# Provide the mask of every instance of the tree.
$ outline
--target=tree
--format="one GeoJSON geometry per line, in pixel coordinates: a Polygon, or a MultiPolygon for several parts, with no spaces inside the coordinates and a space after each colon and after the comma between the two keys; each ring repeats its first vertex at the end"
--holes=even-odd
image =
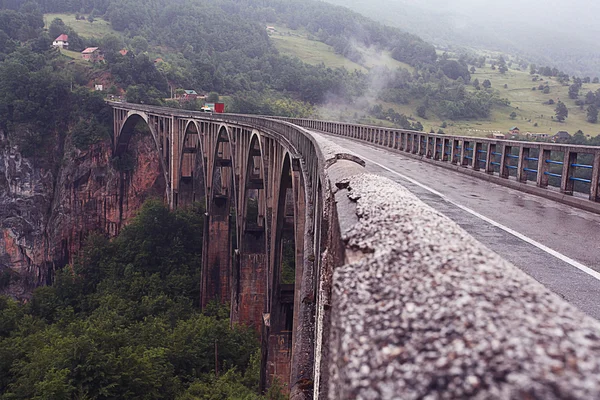
{"type": "Polygon", "coordinates": [[[219,101],[219,94],[215,92],[211,92],[207,95],[206,100],[207,102],[211,103],[215,103],[219,101]]]}
{"type": "Polygon", "coordinates": [[[580,145],[584,145],[588,144],[588,141],[584,134],[582,130],[577,130],[569,142],[573,144],[580,145]]]}
{"type": "Polygon", "coordinates": [[[563,122],[568,116],[568,109],[565,104],[561,101],[558,101],[557,105],[555,109],[556,120],[560,121],[558,122],[563,122]]]}
{"type": "Polygon", "coordinates": [[[600,78],[596,77],[594,77],[592,81],[592,83],[596,83],[594,84],[600,83],[600,78]]]}
{"type": "Polygon", "coordinates": [[[470,71],[471,74],[475,74],[476,70],[477,69],[473,66],[471,66],[470,71]]]}
{"type": "Polygon", "coordinates": [[[598,121],[598,117],[599,111],[597,107],[593,104],[592,104],[588,106],[587,111],[587,121],[591,123],[597,123],[598,121]]]}
{"type": "Polygon", "coordinates": [[[512,113],[511,111],[510,117],[512,120],[516,119],[517,115],[517,114],[514,110],[512,113]]]}
{"type": "Polygon", "coordinates": [[[473,86],[476,87],[480,85],[480,83],[478,79],[476,77],[475,79],[472,83],[473,86]]]}
{"type": "Polygon", "coordinates": [[[530,67],[530,74],[532,75],[536,74],[537,68],[535,64],[531,64],[530,67]]]}
{"type": "Polygon", "coordinates": [[[596,103],[596,96],[592,91],[588,91],[588,92],[585,97],[585,104],[592,104],[596,103]]]}
{"type": "Polygon", "coordinates": [[[417,121],[412,125],[412,129],[416,131],[422,132],[424,128],[420,121],[417,121]]]}
{"type": "Polygon", "coordinates": [[[581,87],[581,85],[577,82],[575,83],[574,83],[569,87],[569,91],[568,91],[570,100],[571,99],[577,99],[579,95],[579,91],[581,87]]]}
{"type": "Polygon", "coordinates": [[[48,33],[49,35],[53,40],[60,35],[64,33],[68,33],[67,28],[62,19],[58,18],[55,18],[51,23],[48,29],[48,33]]]}
{"type": "Polygon", "coordinates": [[[420,118],[427,119],[426,115],[427,107],[423,104],[419,106],[418,106],[416,110],[417,114],[420,118]]]}
{"type": "Polygon", "coordinates": [[[122,49],[124,45],[121,37],[111,33],[105,35],[102,39],[101,43],[102,51],[107,55],[113,55],[118,52],[122,49]]]}
{"type": "Polygon", "coordinates": [[[483,83],[483,87],[487,89],[491,88],[492,84],[491,86],[491,81],[487,79],[485,79],[483,83]]]}
{"type": "Polygon", "coordinates": [[[133,37],[130,44],[136,54],[138,54],[147,51],[149,46],[148,42],[145,37],[140,36],[137,36],[133,37]]]}

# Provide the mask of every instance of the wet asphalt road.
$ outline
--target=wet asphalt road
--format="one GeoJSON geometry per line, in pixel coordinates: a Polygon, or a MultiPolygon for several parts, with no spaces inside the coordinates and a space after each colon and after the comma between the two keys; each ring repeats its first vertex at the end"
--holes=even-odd
{"type": "Polygon", "coordinates": [[[426,203],[449,217],[486,246],[530,275],[550,289],[591,316],[600,319],[600,274],[590,275],[573,265],[583,266],[600,272],[600,215],[580,210],[555,202],[461,174],[405,156],[399,153],[332,135],[323,135],[360,156],[366,161],[368,171],[385,176],[404,186],[426,203]]]}

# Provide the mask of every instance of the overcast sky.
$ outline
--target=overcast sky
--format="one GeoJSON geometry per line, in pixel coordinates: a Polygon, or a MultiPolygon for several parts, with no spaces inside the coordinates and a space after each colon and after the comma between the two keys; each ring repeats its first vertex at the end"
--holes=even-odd
{"type": "Polygon", "coordinates": [[[425,9],[450,15],[471,17],[496,23],[501,23],[507,21],[529,23],[533,26],[554,26],[562,30],[575,29],[590,29],[596,31],[600,31],[600,1],[590,0],[455,0],[335,0],[334,3],[351,5],[361,3],[366,5],[387,4],[408,5],[412,8],[419,9],[425,9]]]}
{"type": "Polygon", "coordinates": [[[570,28],[574,28],[584,23],[588,26],[592,24],[598,25],[600,10],[600,2],[592,0],[506,0],[491,1],[471,0],[396,0],[399,4],[406,3],[418,7],[425,7],[447,12],[464,14],[469,16],[478,15],[483,15],[493,21],[501,22],[508,18],[525,22],[530,21],[536,24],[546,22],[561,22],[570,28]]]}

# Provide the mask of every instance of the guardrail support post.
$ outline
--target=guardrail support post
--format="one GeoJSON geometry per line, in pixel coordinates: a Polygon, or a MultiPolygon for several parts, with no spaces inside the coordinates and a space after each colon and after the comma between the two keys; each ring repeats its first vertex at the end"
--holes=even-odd
{"type": "Polygon", "coordinates": [[[549,176],[545,173],[549,171],[549,166],[546,160],[550,159],[551,155],[551,150],[543,149],[545,148],[540,148],[539,154],[538,165],[537,186],[543,188],[547,188],[549,179],[549,176]]]}
{"type": "Polygon", "coordinates": [[[440,160],[440,156],[443,152],[443,139],[434,136],[433,141],[434,150],[433,153],[433,159],[437,161],[440,160]],[[442,146],[441,151],[440,148],[440,143],[442,146]]]}
{"type": "Polygon", "coordinates": [[[570,179],[574,174],[575,169],[571,164],[576,163],[577,157],[577,153],[565,150],[564,155],[563,167],[561,185],[561,193],[572,195],[573,191],[574,181],[570,179]]]}
{"type": "Polygon", "coordinates": [[[517,172],[517,181],[522,182],[526,182],[527,180],[527,172],[523,169],[527,168],[527,160],[524,160],[529,157],[529,148],[523,147],[525,146],[520,146],[519,149],[518,167],[517,172]]]}
{"type": "Polygon", "coordinates": [[[462,166],[468,166],[469,162],[468,158],[468,151],[467,149],[471,143],[468,141],[463,140],[462,143],[461,149],[460,164],[462,166]]]}
{"type": "Polygon", "coordinates": [[[449,146],[451,146],[452,141],[449,139],[443,138],[442,141],[442,147],[441,160],[446,162],[449,160],[449,156],[447,153],[448,149],[449,151],[449,146]]]}
{"type": "Polygon", "coordinates": [[[450,160],[452,164],[457,164],[458,152],[458,148],[459,140],[455,139],[452,139],[451,142],[451,160],[450,160]]]}
{"type": "Polygon", "coordinates": [[[497,144],[493,143],[489,143],[488,146],[486,157],[485,170],[485,172],[489,174],[493,174],[494,172],[494,165],[491,163],[495,161],[495,156],[496,155],[492,154],[496,152],[497,144]]]}
{"type": "Polygon", "coordinates": [[[591,182],[590,187],[590,200],[596,202],[600,201],[600,187],[599,189],[600,183],[600,151],[596,151],[594,158],[592,174],[591,182]]]}
{"type": "Polygon", "coordinates": [[[425,154],[426,158],[432,158],[434,155],[436,150],[435,147],[435,139],[428,135],[424,135],[425,141],[425,154]]]}
{"type": "Polygon", "coordinates": [[[473,170],[479,171],[480,170],[479,155],[483,147],[483,144],[480,142],[475,142],[473,148],[473,153],[472,166],[473,170]]]}
{"type": "Polygon", "coordinates": [[[500,176],[503,178],[509,178],[509,167],[508,169],[509,161],[509,157],[508,157],[512,152],[512,146],[506,145],[503,146],[503,147],[501,159],[500,172],[500,176]]]}

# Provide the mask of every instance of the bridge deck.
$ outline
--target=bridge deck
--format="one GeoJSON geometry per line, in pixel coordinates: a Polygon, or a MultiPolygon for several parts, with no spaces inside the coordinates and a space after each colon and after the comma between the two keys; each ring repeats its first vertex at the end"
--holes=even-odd
{"type": "Polygon", "coordinates": [[[591,316],[600,319],[600,272],[600,229],[600,216],[549,200],[460,174],[392,151],[332,135],[327,135],[345,148],[354,152],[367,162],[367,169],[371,172],[385,176],[405,186],[423,201],[455,221],[479,241],[591,316]]]}

